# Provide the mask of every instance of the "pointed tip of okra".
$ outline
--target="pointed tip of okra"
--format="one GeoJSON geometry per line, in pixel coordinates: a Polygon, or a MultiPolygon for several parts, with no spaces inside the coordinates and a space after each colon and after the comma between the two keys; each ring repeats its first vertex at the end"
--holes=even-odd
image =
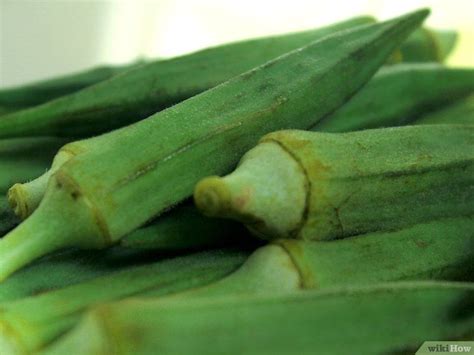
{"type": "Polygon", "coordinates": [[[23,220],[27,218],[31,213],[28,203],[27,204],[28,199],[27,195],[28,195],[27,191],[26,191],[21,183],[16,183],[9,189],[7,194],[8,202],[11,208],[14,212],[16,216],[20,217],[23,220]]]}

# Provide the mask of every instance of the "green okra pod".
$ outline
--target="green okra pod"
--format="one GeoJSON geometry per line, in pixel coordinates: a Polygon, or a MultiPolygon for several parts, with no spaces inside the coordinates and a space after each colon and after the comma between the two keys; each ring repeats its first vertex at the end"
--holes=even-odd
{"type": "Polygon", "coordinates": [[[206,298],[239,294],[268,294],[293,292],[302,289],[318,289],[338,286],[357,286],[388,281],[411,280],[429,280],[472,281],[474,268],[472,261],[474,253],[474,217],[456,217],[419,224],[395,231],[376,232],[334,241],[323,241],[319,242],[288,239],[281,239],[270,245],[257,249],[239,269],[225,278],[203,287],[171,296],[175,298],[206,298]]]}
{"type": "Polygon", "coordinates": [[[13,355],[35,353],[73,326],[86,308],[98,303],[120,299],[133,295],[155,297],[185,290],[189,288],[198,287],[222,278],[233,271],[242,264],[248,255],[248,251],[240,250],[223,249],[213,251],[203,252],[133,267],[60,289],[34,296],[0,304],[0,353],[13,355]]]}
{"type": "MultiPolygon", "coordinates": [[[[439,65],[427,64],[403,64],[381,69],[351,100],[311,128],[317,131],[340,132],[379,127],[394,126],[410,123],[429,109],[447,107],[450,103],[459,101],[463,97],[474,92],[474,69],[465,69],[447,68],[439,65]]],[[[11,203],[20,217],[24,219],[32,213],[38,206],[44,194],[49,177],[66,161],[72,156],[65,148],[56,158],[51,169],[40,177],[26,183],[13,185],[9,194],[11,203]]],[[[464,117],[469,114],[458,111],[451,114],[464,117]]],[[[459,116],[458,120],[463,119],[459,116]]]]}
{"type": "Polygon", "coordinates": [[[445,107],[474,92],[474,69],[460,68],[450,68],[435,64],[401,64],[393,66],[382,68],[366,86],[344,105],[333,113],[315,125],[312,130],[328,132],[344,132],[363,129],[396,126],[407,124],[412,122],[429,110],[439,109],[445,107]]]}
{"type": "Polygon", "coordinates": [[[137,123],[95,139],[91,147],[71,144],[66,146],[69,152],[75,149],[83,151],[67,161],[51,176],[45,196],[37,210],[25,221],[0,241],[0,280],[37,258],[51,251],[70,246],[86,248],[102,248],[117,242],[120,238],[191,194],[195,183],[207,175],[224,173],[230,170],[244,152],[254,145],[263,134],[282,128],[308,128],[342,104],[364,84],[384,62],[388,56],[427,16],[429,10],[421,10],[389,21],[337,33],[280,57],[214,88],[137,123]]]}
{"type": "Polygon", "coordinates": [[[304,32],[240,42],[203,50],[192,54],[167,60],[162,60],[149,63],[103,82],[80,91],[40,106],[3,116],[0,122],[0,137],[50,135],[84,137],[108,131],[132,123],[217,85],[229,79],[290,51],[306,45],[329,34],[375,21],[369,17],[359,17],[318,29],[304,32]]]}
{"type": "Polygon", "coordinates": [[[86,315],[77,327],[42,353],[46,355],[63,354],[74,348],[76,354],[111,354],[115,355],[140,354],[271,354],[392,354],[402,352],[414,353],[426,339],[468,339],[474,335],[474,318],[472,314],[472,300],[474,296],[474,286],[469,283],[450,283],[418,282],[384,284],[367,287],[339,288],[323,291],[308,291],[284,295],[246,296],[213,298],[182,302],[165,302],[161,300],[130,300],[99,306],[86,315]]]}
{"type": "Polygon", "coordinates": [[[110,78],[118,74],[139,66],[144,64],[140,61],[131,64],[114,66],[101,66],[76,73],[10,88],[0,89],[0,107],[8,110],[13,111],[33,106],[39,105],[65,95],[70,94],[110,78]]]}
{"type": "Polygon", "coordinates": [[[457,32],[450,30],[438,30],[422,27],[412,33],[399,49],[399,60],[406,62],[444,62],[455,46],[457,39],[457,32]]]}
{"type": "Polygon", "coordinates": [[[428,112],[417,119],[412,124],[469,124],[474,125],[474,94],[468,97],[457,101],[452,104],[437,110],[432,111],[428,112]]]}
{"type": "Polygon", "coordinates": [[[474,126],[462,125],[426,125],[368,130],[348,133],[327,133],[300,131],[284,131],[271,133],[262,138],[259,145],[245,154],[236,170],[224,178],[210,177],[203,180],[196,186],[194,196],[196,204],[206,215],[226,217],[242,221],[257,235],[265,239],[288,238],[319,240],[342,238],[371,231],[388,230],[439,218],[474,214],[474,126]]]}

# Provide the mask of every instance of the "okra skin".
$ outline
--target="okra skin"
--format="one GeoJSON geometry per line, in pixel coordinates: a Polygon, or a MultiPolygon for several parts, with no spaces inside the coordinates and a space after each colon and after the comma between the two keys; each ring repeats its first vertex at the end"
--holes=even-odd
{"type": "Polygon", "coordinates": [[[149,63],[75,93],[30,109],[4,116],[0,122],[0,137],[51,135],[60,136],[84,137],[99,134],[134,122],[147,117],[161,110],[215,86],[231,78],[288,52],[304,46],[329,34],[361,25],[375,22],[371,17],[359,17],[316,30],[273,37],[245,41],[207,49],[188,55],[167,60],[162,60],[149,63]]]}
{"type": "Polygon", "coordinates": [[[244,152],[254,145],[263,134],[286,127],[307,128],[343,103],[374,74],[393,50],[429,14],[426,9],[393,20],[338,33],[290,53],[133,125],[120,129],[101,138],[101,147],[77,155],[62,165],[50,178],[45,196],[40,206],[28,219],[0,241],[0,280],[42,255],[67,246],[78,246],[84,248],[103,248],[116,242],[123,236],[192,194],[193,187],[199,179],[210,174],[219,174],[230,170],[244,152]],[[315,99],[314,92],[320,93],[315,99]]]}
{"type": "Polygon", "coordinates": [[[344,105],[333,113],[315,125],[311,130],[327,132],[345,132],[370,128],[398,126],[411,123],[428,110],[433,110],[445,107],[457,101],[474,92],[474,70],[465,68],[450,68],[435,64],[400,64],[389,67],[382,68],[366,86],[344,105]]]}
{"type": "Polygon", "coordinates": [[[237,169],[225,178],[212,177],[202,180],[196,187],[194,196],[197,205],[206,215],[228,217],[242,221],[257,235],[265,239],[286,238],[313,240],[324,240],[342,238],[374,231],[391,230],[439,218],[470,215],[474,213],[474,126],[462,125],[429,125],[368,130],[348,133],[327,133],[300,131],[283,131],[271,133],[262,138],[259,145],[244,155],[237,169]]]}
{"type": "Polygon", "coordinates": [[[73,326],[78,321],[81,314],[86,308],[99,303],[120,299],[139,294],[145,297],[156,297],[166,295],[207,284],[226,276],[243,263],[249,252],[242,250],[223,249],[213,251],[203,252],[133,267],[108,275],[91,279],[85,282],[48,292],[39,295],[0,304],[1,313],[0,318],[0,352],[11,354],[26,354],[35,353],[73,326]]]}
{"type": "MultiPolygon", "coordinates": [[[[453,115],[450,120],[439,118],[432,123],[469,123],[470,108],[469,103],[455,111],[447,108],[463,99],[467,95],[474,92],[474,70],[450,68],[432,64],[402,64],[382,69],[352,98],[345,104],[334,112],[317,123],[312,129],[316,131],[343,132],[371,128],[394,126],[409,124],[418,124],[419,117],[425,115],[427,110],[441,110],[445,107],[447,111],[444,115],[453,115]]],[[[49,177],[62,164],[68,159],[84,150],[82,146],[90,146],[94,140],[100,142],[100,137],[86,141],[73,143],[64,148],[53,163],[52,169],[39,178],[24,184],[15,184],[8,193],[18,215],[23,219],[29,216],[38,206],[44,194],[49,177]]]]}
{"type": "Polygon", "coordinates": [[[118,74],[139,66],[143,64],[142,62],[136,62],[131,64],[116,66],[101,66],[76,73],[45,80],[15,87],[2,89],[0,91],[0,107],[13,111],[22,109],[33,106],[39,105],[56,98],[70,94],[110,78],[118,74]]]}
{"type": "Polygon", "coordinates": [[[457,39],[457,34],[455,31],[445,30],[436,30],[423,27],[412,33],[400,48],[400,59],[405,62],[444,62],[455,46],[457,39]]]}
{"type": "Polygon", "coordinates": [[[290,293],[303,289],[318,289],[367,285],[390,281],[433,280],[462,281],[472,281],[473,265],[474,217],[456,217],[419,224],[395,231],[375,232],[334,241],[308,241],[289,239],[280,239],[269,245],[257,249],[238,270],[224,278],[206,286],[173,295],[172,299],[182,299],[211,298],[241,294],[264,295],[281,293],[290,293]]]}
{"type": "Polygon", "coordinates": [[[415,351],[427,339],[464,339],[474,334],[474,320],[469,310],[469,302],[474,296],[474,286],[466,283],[447,283],[419,282],[383,284],[369,287],[333,289],[325,291],[306,291],[293,294],[202,299],[191,302],[165,302],[158,300],[130,300],[112,304],[99,306],[85,316],[79,326],[42,353],[48,355],[61,354],[73,348],[79,354],[190,354],[272,354],[276,353],[299,354],[376,354],[415,351]]]}
{"type": "Polygon", "coordinates": [[[423,115],[414,121],[413,124],[470,124],[470,125],[474,124],[474,94],[466,98],[458,100],[450,105],[434,111],[429,112],[423,115]]]}

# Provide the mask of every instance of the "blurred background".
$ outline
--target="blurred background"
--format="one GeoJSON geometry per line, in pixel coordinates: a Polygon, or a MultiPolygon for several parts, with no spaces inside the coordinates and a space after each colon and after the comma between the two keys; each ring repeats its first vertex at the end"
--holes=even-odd
{"type": "Polygon", "coordinates": [[[337,0],[327,1],[293,0],[289,1],[227,0],[111,0],[107,1],[77,0],[0,0],[0,87],[13,86],[53,76],[81,70],[100,64],[115,64],[126,63],[139,58],[158,58],[175,56],[217,44],[248,38],[314,28],[361,14],[369,14],[383,20],[420,7],[430,7],[433,11],[426,24],[432,27],[444,29],[456,29],[460,35],[457,46],[447,62],[452,65],[474,65],[474,0],[434,0],[430,1],[412,0],[337,0]]]}

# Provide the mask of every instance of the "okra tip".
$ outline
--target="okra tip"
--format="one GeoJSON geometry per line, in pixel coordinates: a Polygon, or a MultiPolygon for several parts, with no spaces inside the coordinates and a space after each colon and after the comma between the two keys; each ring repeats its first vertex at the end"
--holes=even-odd
{"type": "Polygon", "coordinates": [[[204,214],[211,217],[224,216],[229,213],[231,206],[231,194],[223,179],[217,176],[211,176],[200,181],[196,186],[194,196],[195,203],[199,210],[204,214]]]}

